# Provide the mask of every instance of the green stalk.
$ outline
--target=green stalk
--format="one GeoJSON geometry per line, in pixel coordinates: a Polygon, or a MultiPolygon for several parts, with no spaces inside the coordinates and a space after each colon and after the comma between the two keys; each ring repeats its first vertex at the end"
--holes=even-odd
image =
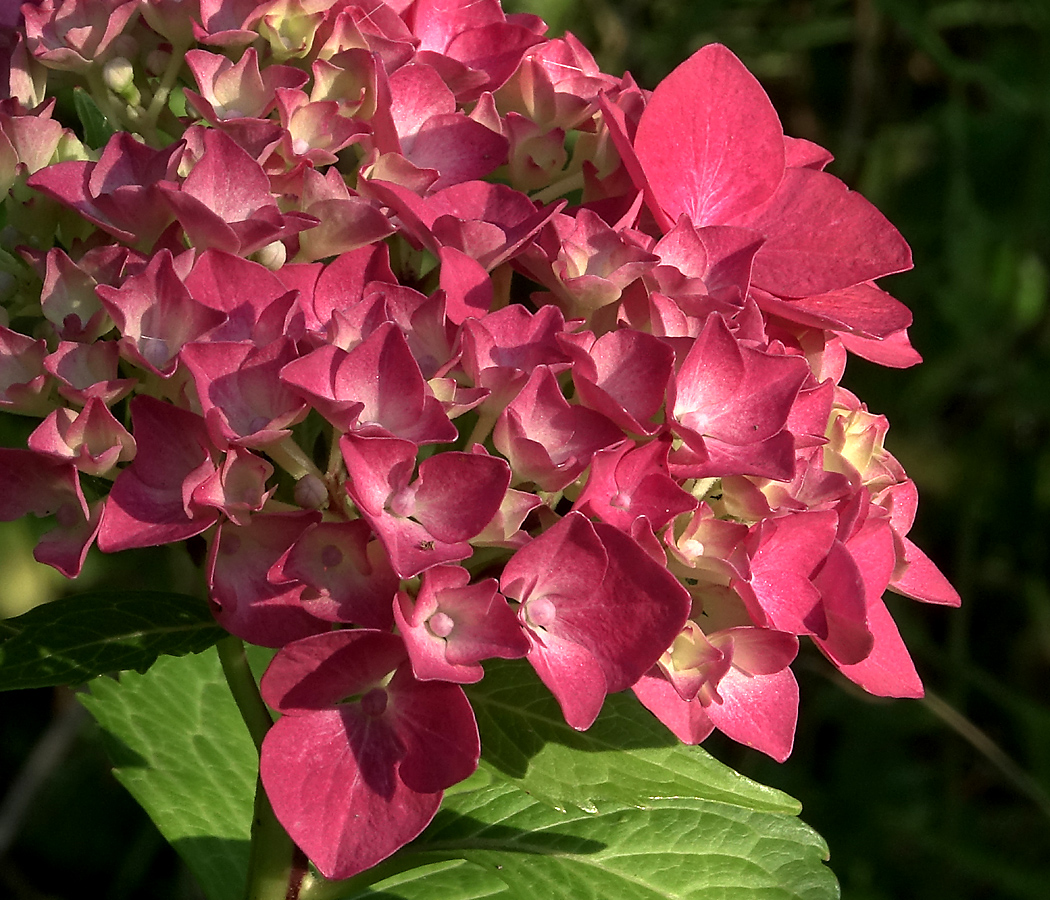
{"type": "MultiPolygon", "coordinates": [[[[245,895],[246,900],[293,900],[299,896],[299,888],[306,871],[306,861],[275,816],[259,778],[257,784],[251,833],[251,845],[248,877],[245,895]]],[[[259,691],[258,685],[248,664],[243,642],[232,634],[218,641],[217,648],[225,677],[243,719],[257,749],[261,750],[262,742],[273,721],[259,691]]]]}
{"type": "Polygon", "coordinates": [[[145,119],[151,128],[155,128],[166,103],[176,82],[184,61],[186,51],[192,45],[188,44],[174,47],[165,70],[162,76],[148,108],[145,112],[145,119]]]}

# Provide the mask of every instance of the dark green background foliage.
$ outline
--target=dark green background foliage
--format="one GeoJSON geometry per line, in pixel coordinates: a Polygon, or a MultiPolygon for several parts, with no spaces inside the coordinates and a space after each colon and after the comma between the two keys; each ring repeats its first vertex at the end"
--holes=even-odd
{"type": "MultiPolygon", "coordinates": [[[[844,384],[892,422],[888,445],[920,485],[920,513],[912,536],[940,564],[964,597],[963,609],[925,608],[906,600],[890,603],[931,694],[924,702],[875,700],[849,688],[815,652],[796,663],[803,696],[796,751],[784,766],[714,736],[705,746],[722,761],[803,801],[803,818],[827,839],[846,900],[1045,898],[1050,879],[1050,560],[1050,100],[1050,7],[1042,0],[559,0],[516,0],[506,6],[543,14],[554,33],[572,29],[593,51],[606,72],[629,70],[649,89],[701,44],[719,40],[735,51],[766,86],[790,134],[821,142],[838,157],[830,169],[877,204],[912,244],[917,268],[883,283],[916,313],[911,337],[926,363],[902,373],[851,360],[844,384]]],[[[108,776],[96,734],[85,727],[71,756],[51,777],[0,870],[0,897],[188,898],[197,896],[148,822],[108,776]]],[[[0,791],[5,791],[17,768],[69,698],[40,690],[0,695],[0,791]]],[[[143,579],[166,565],[164,589],[194,591],[185,569],[157,554],[142,554],[130,571],[93,559],[80,590],[123,582],[149,589],[143,579]]],[[[21,439],[8,429],[4,444],[21,439]]]]}

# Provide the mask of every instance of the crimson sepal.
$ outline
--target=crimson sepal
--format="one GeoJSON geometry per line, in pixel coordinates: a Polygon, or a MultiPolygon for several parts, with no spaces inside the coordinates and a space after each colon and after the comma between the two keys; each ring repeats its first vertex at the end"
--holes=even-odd
{"type": "MultiPolygon", "coordinates": [[[[465,181],[481,179],[507,160],[508,139],[457,111],[455,97],[433,67],[414,62],[400,68],[389,76],[391,129],[393,140],[389,146],[380,146],[383,129],[376,132],[377,147],[384,152],[400,153],[417,168],[437,170],[440,174],[430,187],[432,192],[465,181]]],[[[384,114],[386,110],[378,109],[377,116],[384,114]]]]}
{"type": "Polygon", "coordinates": [[[203,306],[226,313],[227,319],[207,334],[207,341],[244,342],[264,346],[287,335],[297,337],[305,328],[304,317],[296,302],[297,292],[285,287],[277,275],[258,263],[221,251],[209,249],[198,255],[184,283],[192,298],[203,306]]]}
{"type": "Polygon", "coordinates": [[[391,603],[399,588],[400,580],[392,568],[382,544],[373,537],[373,533],[366,521],[359,519],[346,522],[321,522],[310,525],[267,574],[270,582],[294,581],[307,585],[298,598],[310,613],[326,621],[352,623],[362,626],[387,629],[394,625],[391,603]]]}
{"type": "Polygon", "coordinates": [[[670,440],[655,440],[640,446],[628,441],[594,454],[585,488],[576,501],[573,508],[597,517],[627,532],[638,517],[645,516],[655,531],[660,529],[678,515],[697,508],[697,500],[668,475],[667,458],[670,440]]]}
{"type": "Polygon", "coordinates": [[[699,744],[716,728],[733,740],[758,750],[781,762],[787,759],[793,747],[799,697],[798,685],[791,670],[786,667],[772,674],[751,674],[731,666],[717,686],[722,702],[705,704],[698,698],[686,702],[680,698],[671,684],[656,671],[646,675],[633,686],[634,692],[643,705],[656,715],[684,744],[699,744]]]}
{"type": "Polygon", "coordinates": [[[482,660],[493,658],[521,658],[528,653],[530,645],[514,613],[498,591],[496,579],[488,579],[470,585],[470,572],[458,566],[440,565],[424,571],[418,596],[414,599],[402,590],[395,599],[393,609],[398,628],[406,643],[415,676],[422,680],[442,680],[457,683],[475,683],[483,677],[482,660]]]}
{"type": "Polygon", "coordinates": [[[384,322],[348,353],[328,343],[287,365],[281,370],[280,379],[304,396],[323,415],[339,429],[391,435],[418,443],[441,443],[455,440],[458,431],[445,414],[440,402],[429,390],[402,332],[394,322],[384,322]]]}
{"type": "Polygon", "coordinates": [[[506,185],[475,181],[463,182],[443,189],[425,198],[397,184],[380,180],[363,180],[358,184],[361,195],[370,196],[396,213],[405,232],[436,255],[446,246],[459,250],[477,261],[489,271],[516,255],[526,243],[534,237],[548,220],[564,206],[564,201],[538,210],[526,195],[506,185]]]}
{"type": "Polygon", "coordinates": [[[782,297],[808,297],[838,290],[911,268],[912,260],[909,247],[895,227],[867,200],[830,174],[810,169],[788,169],[774,196],[762,206],[736,218],[729,223],[756,230],[767,238],[755,257],[752,272],[752,285],[782,297]]]}
{"type": "Polygon", "coordinates": [[[569,404],[563,395],[551,367],[541,365],[534,370],[519,394],[507,406],[497,421],[493,436],[495,446],[510,461],[517,481],[532,481],[542,490],[559,492],[574,481],[590,463],[595,452],[623,440],[624,434],[610,419],[598,412],[581,406],[569,404]]]}
{"type": "Polygon", "coordinates": [[[445,452],[420,462],[416,480],[411,480],[418,448],[412,442],[395,438],[363,437],[348,433],[339,440],[348,475],[345,490],[382,540],[394,569],[401,578],[410,578],[434,565],[461,560],[473,553],[468,541],[482,532],[498,513],[509,485],[512,472],[506,461],[483,453],[445,452]]]}
{"type": "Polygon", "coordinates": [[[277,377],[280,369],[296,357],[293,342],[286,337],[260,347],[244,342],[224,341],[188,344],[183,348],[181,357],[192,374],[211,438],[219,446],[232,445],[249,448],[264,448],[282,440],[290,433],[288,429],[306,416],[308,409],[306,403],[277,377]]]}
{"type": "Polygon", "coordinates": [[[581,731],[589,727],[597,716],[606,694],[629,688],[656,662],[682,628],[690,612],[691,598],[679,581],[629,537],[611,525],[591,522],[579,512],[572,512],[515,554],[501,574],[501,592],[520,602],[519,618],[532,645],[527,658],[561,705],[567,724],[581,731]]]}
{"type": "Polygon", "coordinates": [[[254,515],[245,526],[225,521],[218,529],[211,543],[207,565],[210,604],[216,619],[226,630],[251,643],[262,646],[279,647],[293,640],[329,630],[331,624],[311,615],[299,601],[305,586],[300,582],[272,581],[269,576],[274,566],[310,525],[319,522],[320,513],[304,512],[254,515]]]}
{"type": "Polygon", "coordinates": [[[531,47],[542,42],[542,22],[534,16],[505,16],[498,0],[416,0],[406,12],[406,20],[413,33],[420,40],[419,57],[436,66],[441,58],[458,63],[467,70],[459,77],[469,88],[457,92],[460,104],[474,100],[484,91],[495,91],[514,73],[524,53],[531,47]]]}
{"type": "MultiPolygon", "coordinates": [[[[581,403],[607,416],[626,432],[652,434],[658,430],[660,422],[652,423],[663,404],[674,366],[674,352],[667,343],[649,334],[629,328],[621,328],[601,336],[582,352],[576,353],[571,375],[581,403]]],[[[566,340],[563,344],[568,350],[572,345],[566,340]]]]}
{"type": "Polygon", "coordinates": [[[34,551],[34,557],[40,562],[51,565],[68,578],[79,576],[87,552],[97,533],[103,508],[101,501],[89,506],[83,494],[77,471],[71,462],[57,460],[31,450],[1,448],[0,453],[0,483],[5,487],[0,493],[0,521],[13,521],[32,513],[38,517],[56,516],[57,526],[42,537],[34,551]]]}
{"type": "Polygon", "coordinates": [[[103,475],[113,469],[117,462],[126,462],[135,456],[135,441],[99,398],[91,398],[79,413],[65,406],[52,411],[29,437],[27,443],[30,449],[58,460],[73,462],[77,469],[89,475],[103,475]]]}
{"type": "Polygon", "coordinates": [[[682,436],[691,452],[672,456],[671,463],[687,467],[691,477],[749,474],[790,481],[794,470],[794,440],[784,428],[800,388],[812,373],[803,358],[769,353],[742,344],[733,336],[721,315],[713,312],[683,361],[668,402],[676,423],[671,427],[682,436]]]}
{"type": "Polygon", "coordinates": [[[443,790],[468,777],[477,767],[481,746],[472,709],[461,687],[438,681],[422,682],[413,677],[405,645],[399,636],[368,629],[329,632],[291,643],[278,652],[261,681],[262,698],[283,716],[268,732],[261,751],[260,776],[276,815],[297,844],[328,879],[347,878],[376,864],[422,832],[439,808],[443,790]]]}
{"type": "Polygon", "coordinates": [[[752,295],[763,311],[808,326],[855,335],[861,338],[881,340],[902,332],[912,324],[912,315],[908,308],[872,283],[861,283],[825,293],[789,300],[778,298],[760,290],[753,291],[752,295]]]}
{"type": "Polygon", "coordinates": [[[192,491],[217,471],[213,456],[219,453],[211,442],[203,417],[145,395],[133,397],[129,404],[137,450],[135,460],[119,474],[108,497],[106,511],[98,537],[99,548],[105,552],[176,542],[201,533],[220,518],[221,511],[213,507],[198,505],[191,500],[192,491]]]}
{"type": "Polygon", "coordinates": [[[179,189],[169,182],[158,185],[163,197],[196,249],[214,248],[245,257],[272,242],[298,233],[317,224],[317,218],[298,212],[281,213],[271,191],[269,179],[260,165],[229,136],[215,129],[207,129],[201,138],[203,153],[179,189]]]}
{"type": "Polygon", "coordinates": [[[159,187],[163,184],[175,189],[178,167],[185,145],[182,141],[161,150],[156,150],[135,140],[129,132],[119,131],[108,141],[97,163],[76,160],[57,163],[39,170],[28,179],[27,184],[75,210],[85,218],[120,240],[144,247],[152,246],[172,220],[172,215],[160,198],[159,187]]]}
{"type": "Polygon", "coordinates": [[[0,325],[0,409],[7,409],[27,414],[45,415],[52,407],[49,395],[49,381],[46,371],[47,344],[43,339],[34,339],[0,325]]]}
{"type": "Polygon", "coordinates": [[[143,272],[129,277],[117,288],[107,285],[97,285],[96,292],[106,310],[121,332],[119,343],[122,354],[132,362],[164,377],[172,375],[178,366],[180,349],[187,343],[196,340],[225,321],[225,314],[195,301],[180,278],[171,252],[165,249],[154,254],[143,272]]]}

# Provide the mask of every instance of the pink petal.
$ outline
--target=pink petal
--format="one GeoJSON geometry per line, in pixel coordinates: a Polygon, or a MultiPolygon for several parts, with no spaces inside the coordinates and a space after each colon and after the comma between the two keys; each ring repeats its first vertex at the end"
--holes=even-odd
{"type": "Polygon", "coordinates": [[[798,709],[799,695],[797,683],[790,669],[785,668],[773,674],[750,676],[732,667],[718,684],[718,691],[722,698],[722,703],[711,703],[704,708],[715,727],[737,742],[761,751],[779,762],[785,761],[792,751],[798,709]]]}
{"type": "Polygon", "coordinates": [[[428,825],[440,806],[442,792],[419,793],[408,788],[396,775],[395,764],[402,752],[396,736],[389,726],[376,725],[362,716],[330,709],[305,717],[283,717],[267,733],[260,761],[260,775],[274,811],[289,834],[327,879],[343,879],[368,869],[417,836],[428,825]]]}
{"type": "Polygon", "coordinates": [[[874,637],[873,649],[862,661],[851,665],[836,664],[841,672],[868,692],[877,696],[921,698],[924,694],[923,686],[906,647],[890,614],[881,598],[869,603],[867,614],[869,627],[874,637]]]}
{"type": "Polygon", "coordinates": [[[700,49],[658,85],[639,121],[634,147],[660,207],[674,222],[684,211],[696,225],[725,224],[770,199],[784,175],[784,138],[779,119],[762,86],[729,49],[716,43],[700,49]]]}
{"type": "Polygon", "coordinates": [[[762,206],[736,218],[732,223],[759,231],[767,239],[755,256],[752,274],[752,284],[780,297],[805,297],[842,289],[910,268],[912,264],[910,249],[898,231],[870,202],[829,174],[808,169],[788,169],[775,195],[762,206]]]}

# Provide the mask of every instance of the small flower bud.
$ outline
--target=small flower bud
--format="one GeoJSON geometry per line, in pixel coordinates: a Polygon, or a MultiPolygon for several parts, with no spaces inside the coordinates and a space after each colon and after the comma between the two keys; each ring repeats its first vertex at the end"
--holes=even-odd
{"type": "Polygon", "coordinates": [[[147,56],[145,62],[145,68],[148,74],[159,77],[165,72],[170,62],[172,55],[171,51],[159,47],[153,49],[147,56]]]}
{"type": "Polygon", "coordinates": [[[83,161],[91,159],[90,151],[73,132],[67,129],[60,138],[56,153],[56,162],[77,161],[83,161]]]}
{"type": "Polygon", "coordinates": [[[285,263],[287,256],[287,251],[285,245],[280,241],[274,241],[269,244],[261,248],[252,255],[255,260],[272,271],[280,269],[285,263]]]}
{"type": "Polygon", "coordinates": [[[109,89],[119,96],[124,96],[129,89],[134,87],[134,68],[128,59],[120,55],[107,61],[103,67],[103,81],[109,89]]]}
{"type": "Polygon", "coordinates": [[[325,505],[328,498],[328,493],[323,481],[314,475],[308,473],[296,483],[293,494],[295,502],[304,509],[320,509],[325,505]]]}

